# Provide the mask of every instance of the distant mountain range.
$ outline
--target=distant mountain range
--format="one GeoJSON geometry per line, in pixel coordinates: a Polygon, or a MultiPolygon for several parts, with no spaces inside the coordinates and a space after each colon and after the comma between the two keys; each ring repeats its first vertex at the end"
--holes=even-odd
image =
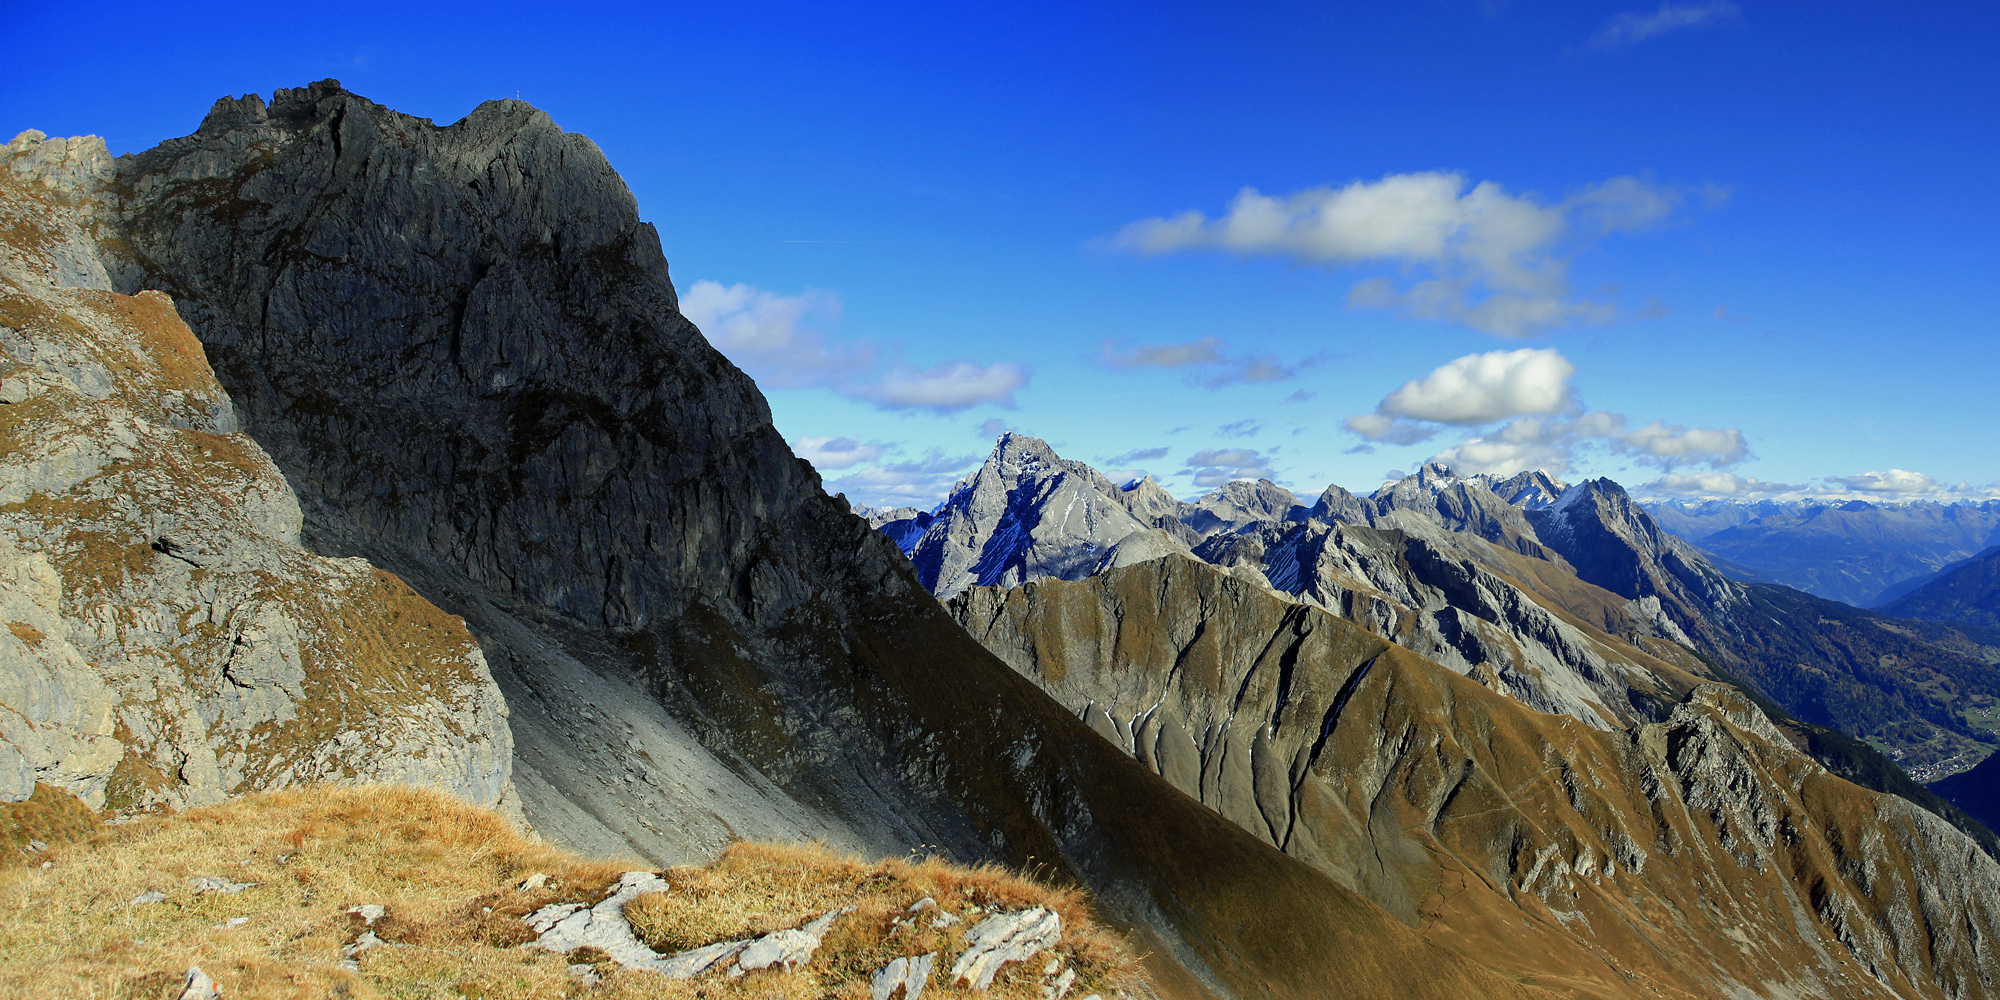
{"type": "Polygon", "coordinates": [[[1924,781],[1968,768],[1988,754],[2000,721],[2000,671],[1987,661],[1991,647],[1947,626],[1900,622],[1782,586],[1735,581],[1694,546],[1669,532],[1610,479],[1568,485],[1541,474],[1461,477],[1433,464],[1364,498],[1333,485],[1309,504],[1271,482],[1235,481],[1189,504],[1146,479],[1118,486],[1086,464],[1064,459],[1039,439],[1010,433],[935,511],[870,511],[870,520],[909,554],[921,583],[947,600],[971,587],[1013,587],[1038,579],[1078,580],[1171,554],[1190,557],[1356,623],[1535,708],[1611,729],[1659,719],[1693,684],[1723,675],[1746,684],[1805,725],[1826,727],[1867,739],[1924,781]]]}
{"type": "Polygon", "coordinates": [[[1810,501],[1671,500],[1644,504],[1649,514],[1665,529],[1694,544],[1737,578],[1774,582],[1862,608],[1886,604],[1951,565],[2000,542],[2000,501],[1953,503],[1921,502],[1880,504],[1857,500],[1833,503],[1810,501]]]}
{"type": "Polygon", "coordinates": [[[1602,957],[1667,993],[1729,994],[1727,983],[1790,981],[1796,995],[1842,995],[1814,944],[1843,934],[1849,829],[1883,830],[1882,798],[1862,807],[1827,771],[1920,804],[2000,852],[1992,832],[1835,725],[1864,735],[1921,774],[1961,771],[1984,756],[1993,740],[1976,705],[1993,705],[2000,676],[1976,640],[1942,625],[1894,620],[1783,587],[1735,582],[1606,480],[1569,485],[1542,475],[1461,477],[1436,464],[1364,497],[1333,486],[1309,503],[1273,483],[1238,481],[1185,503],[1147,479],[1119,485],[1034,438],[1009,434],[935,511],[866,511],[970,634],[1133,758],[1247,830],[1440,940],[1461,940],[1511,971],[1511,954],[1537,950],[1519,969],[1561,967],[1574,983],[1608,982],[1602,957]],[[1699,929],[1638,916],[1713,906],[1761,947],[1745,953],[1699,929]]]}

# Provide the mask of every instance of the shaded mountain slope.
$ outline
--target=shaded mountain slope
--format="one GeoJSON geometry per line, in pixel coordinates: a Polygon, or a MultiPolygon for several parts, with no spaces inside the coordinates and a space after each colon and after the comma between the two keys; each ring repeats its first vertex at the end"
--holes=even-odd
{"type": "Polygon", "coordinates": [[[1930,790],[1962,809],[1989,826],[2000,825],[2000,754],[1989,757],[1971,770],[1946,778],[1931,785],[1930,790]]]}
{"type": "Polygon", "coordinates": [[[121,287],[170,287],[257,437],[300,491],[308,541],[325,551],[369,554],[468,619],[514,708],[524,809],[537,826],[570,842],[620,841],[663,861],[701,856],[738,830],[827,840],[880,855],[931,845],[958,858],[1040,862],[1094,889],[1110,914],[1140,930],[1163,993],[1315,998],[1333,981],[1370,992],[1435,997],[1532,993],[1424,940],[1341,886],[1219,818],[1131,760],[964,635],[887,541],[825,494],[816,474],[787,450],[758,391],[680,315],[657,238],[597,149],[519,101],[490,102],[448,128],[395,113],[326,83],[218,104],[196,134],[122,161],[109,197],[129,254],[114,272],[121,287]]]}
{"type": "Polygon", "coordinates": [[[1911,592],[1877,608],[1883,615],[1929,620],[2000,631],[2000,546],[1994,546],[1955,566],[1911,592]]]}
{"type": "Polygon", "coordinates": [[[2000,960],[1989,944],[2000,919],[2000,868],[1957,830],[1896,798],[1867,791],[1823,771],[1742,698],[1714,684],[1694,688],[1662,722],[1609,734],[1527,708],[1337,618],[1185,558],[1171,557],[1080,580],[965,591],[950,606],[972,633],[1144,764],[1244,827],[1384,906],[1434,940],[1527,978],[1588,993],[1640,983],[1664,996],[1993,996],[2000,960]]]}

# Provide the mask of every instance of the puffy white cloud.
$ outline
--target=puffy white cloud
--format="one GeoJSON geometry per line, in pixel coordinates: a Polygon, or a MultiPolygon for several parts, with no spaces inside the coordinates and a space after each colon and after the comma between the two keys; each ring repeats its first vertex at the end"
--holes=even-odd
{"type": "Polygon", "coordinates": [[[1569,381],[1577,367],[1554,348],[1486,352],[1457,358],[1419,379],[1410,380],[1384,398],[1378,406],[1377,414],[1421,421],[1461,425],[1478,425],[1527,414],[1556,414],[1575,407],[1569,381]]]}
{"type": "Polygon", "coordinates": [[[1381,276],[1357,284],[1349,296],[1350,305],[1400,309],[1417,317],[1453,321],[1503,336],[1525,336],[1576,321],[1607,322],[1616,312],[1607,304],[1571,300],[1566,280],[1568,259],[1556,252],[1569,242],[1647,226],[1668,215],[1682,199],[1679,192],[1630,177],[1615,178],[1552,204],[1529,195],[1513,195],[1491,181],[1471,185],[1457,173],[1423,171],[1270,197],[1248,186],[1238,193],[1222,216],[1211,220],[1198,210],[1130,223],[1106,242],[1113,247],[1150,256],[1205,248],[1247,256],[1276,256],[1325,265],[1391,263],[1428,271],[1429,276],[1404,288],[1381,276]]]}
{"type": "Polygon", "coordinates": [[[1189,374],[1188,384],[1209,388],[1217,388],[1234,384],[1253,384],[1289,380],[1322,360],[1318,355],[1294,364],[1285,364],[1273,355],[1230,357],[1222,353],[1222,341],[1212,336],[1191,342],[1179,344],[1143,344],[1121,349],[1108,339],[1100,346],[1099,361],[1112,368],[1131,369],[1146,367],[1173,368],[1209,368],[1207,374],[1189,374]]]}
{"type": "MultiPolygon", "coordinates": [[[[1840,491],[1901,496],[1929,495],[1947,492],[1951,488],[1925,474],[1890,468],[1887,472],[1868,471],[1858,475],[1825,477],[1823,482],[1834,488],[1828,492],[1840,491]]],[[[1960,484],[1961,489],[1968,484],[1960,484]]]]}
{"type": "Polygon", "coordinates": [[[1591,41],[1593,48],[1615,48],[1627,46],[1670,32],[1709,25],[1739,15],[1740,7],[1729,0],[1710,0],[1700,3],[1678,3],[1666,0],[1654,12],[1645,14],[1633,12],[1622,13],[1611,19],[1591,41]]]}
{"type": "Polygon", "coordinates": [[[1636,462],[1669,471],[1684,465],[1705,464],[1716,470],[1748,459],[1749,449],[1740,430],[1732,428],[1692,428],[1655,422],[1635,430],[1627,430],[1625,416],[1600,410],[1570,417],[1523,416],[1464,440],[1432,457],[1462,474],[1507,473],[1538,469],[1560,476],[1567,469],[1579,449],[1599,448],[1611,453],[1632,456],[1636,462]]]}
{"type": "Polygon", "coordinates": [[[941,413],[959,411],[985,402],[1013,408],[1013,393],[1027,385],[1029,373],[1025,365],[1009,362],[984,364],[962,359],[924,368],[893,361],[898,351],[866,341],[835,343],[811,325],[811,320],[835,321],[840,311],[840,301],[829,293],[810,291],[797,295],[781,295],[740,283],[731,285],[701,279],[681,294],[681,310],[716,348],[766,388],[825,387],[850,398],[871,402],[883,409],[926,409],[941,413]]]}
{"type": "Polygon", "coordinates": [[[1240,448],[1202,450],[1188,458],[1186,472],[1192,473],[1194,484],[1199,487],[1216,487],[1238,479],[1274,479],[1277,475],[1268,458],[1255,449],[1240,448]]]}
{"type": "Polygon", "coordinates": [[[877,460],[884,454],[885,448],[880,442],[864,443],[853,437],[796,438],[791,444],[794,454],[810,462],[821,471],[838,470],[877,460]]]}
{"type": "Polygon", "coordinates": [[[1522,417],[1509,422],[1494,431],[1468,438],[1435,454],[1429,461],[1445,464],[1462,476],[1486,473],[1504,474],[1537,469],[1558,475],[1565,471],[1580,439],[1579,431],[1588,424],[1580,426],[1578,421],[1556,420],[1522,417]]]}
{"type": "Polygon", "coordinates": [[[1667,469],[1679,464],[1702,462],[1718,467],[1735,464],[1749,457],[1748,447],[1740,430],[1732,428],[1690,428],[1679,425],[1668,425],[1656,420],[1646,426],[1612,436],[1616,450],[1637,456],[1639,462],[1667,469]]]}
{"type": "Polygon", "coordinates": [[[1428,440],[1444,426],[1483,428],[1432,457],[1464,474],[1507,473],[1536,469],[1562,475],[1579,448],[1595,448],[1669,471],[1681,465],[1705,464],[1717,469],[1747,460],[1749,448],[1739,429],[1692,427],[1658,421],[1630,430],[1626,416],[1605,411],[1584,411],[1570,383],[1577,366],[1553,348],[1494,351],[1460,357],[1392,391],[1372,412],[1347,417],[1344,428],[1369,442],[1406,446],[1428,440]]]}
{"type": "Polygon", "coordinates": [[[1668,473],[1635,488],[1634,492],[1643,496],[1684,496],[1727,497],[1745,499],[1759,499],[1797,492],[1806,488],[1800,485],[1769,482],[1726,472],[1707,472],[1687,474],[1668,473]]]}

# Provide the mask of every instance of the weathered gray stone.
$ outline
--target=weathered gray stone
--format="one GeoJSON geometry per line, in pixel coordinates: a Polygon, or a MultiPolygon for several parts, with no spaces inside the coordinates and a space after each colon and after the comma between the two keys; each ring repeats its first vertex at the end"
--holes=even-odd
{"type": "Polygon", "coordinates": [[[995,914],[982,920],[965,934],[966,947],[954,964],[950,974],[951,982],[982,991],[989,989],[993,979],[1004,965],[1026,961],[1059,943],[1062,935],[1060,915],[1041,907],[995,914]]]}
{"type": "Polygon", "coordinates": [[[197,966],[191,966],[182,977],[182,989],[178,996],[180,1000],[221,1000],[221,994],[212,978],[197,966]]]}
{"type": "Polygon", "coordinates": [[[298,547],[302,510],[285,478],[241,428],[198,343],[161,292],[113,295],[103,262],[105,197],[112,164],[99,140],[50,140],[28,132],[0,151],[0,168],[10,178],[0,199],[0,220],[32,238],[0,240],[0,289],[13,319],[0,328],[0,361],[9,418],[22,443],[0,456],[0,747],[0,802],[25,798],[39,781],[67,789],[94,807],[182,806],[216,801],[233,792],[326,780],[398,781],[440,787],[480,805],[511,805],[506,708],[470,635],[438,613],[408,621],[425,632],[371,640],[363,633],[423,603],[362,560],[323,560],[298,547]],[[108,787],[121,760],[149,779],[108,787]],[[322,718],[303,725],[301,706],[316,702],[322,718]]]}
{"type": "Polygon", "coordinates": [[[932,952],[921,955],[898,957],[873,974],[870,981],[870,1000],[895,1000],[900,989],[901,1000],[919,1000],[928,985],[937,954],[932,952]]]}
{"type": "Polygon", "coordinates": [[[262,883],[244,882],[234,882],[224,877],[205,876],[189,879],[190,884],[195,890],[197,894],[209,892],[228,894],[240,893],[247,889],[256,887],[262,883]]]}
{"type": "Polygon", "coordinates": [[[625,967],[658,969],[662,957],[635,937],[623,913],[625,906],[634,899],[649,893],[670,891],[668,883],[652,872],[626,872],[603,901],[588,907],[581,904],[555,904],[536,911],[523,919],[540,935],[532,947],[564,954],[585,947],[597,948],[625,967]]]}

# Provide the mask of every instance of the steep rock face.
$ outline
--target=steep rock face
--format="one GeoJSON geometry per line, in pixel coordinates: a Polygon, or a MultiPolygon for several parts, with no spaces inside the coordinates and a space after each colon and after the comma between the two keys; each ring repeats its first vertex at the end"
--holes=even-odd
{"type": "Polygon", "coordinates": [[[1303,520],[1309,509],[1299,504],[1293,493],[1267,480],[1236,480],[1217,488],[1196,501],[1193,510],[1183,515],[1184,523],[1202,537],[1232,532],[1253,524],[1282,523],[1303,520]]]}
{"type": "Polygon", "coordinates": [[[1527,513],[1539,540],[1561,554],[1584,581],[1633,598],[1653,597],[1689,611],[1688,617],[1716,617],[1741,601],[1740,589],[1705,561],[1691,545],[1660,529],[1615,482],[1601,478],[1571,487],[1554,503],[1527,513]]]}
{"type": "Polygon", "coordinates": [[[931,847],[963,859],[1035,860],[1092,887],[1105,908],[1139,932],[1165,994],[1315,997],[1328,980],[1409,996],[1529,995],[1474,964],[1429,944],[1341,886],[1225,822],[1130,760],[963,634],[886,540],[838,504],[776,434],[761,396],[680,314],[656,237],[597,150],[521,102],[490,102],[447,128],[395,113],[326,83],[218,104],[198,132],[119,164],[117,214],[130,253],[110,270],[121,285],[171,288],[257,436],[300,491],[309,543],[374,557],[471,622],[513,707],[524,809],[537,828],[580,846],[626,845],[664,862],[703,856],[737,835],[816,838],[881,855],[931,847]]]}
{"type": "MultiPolygon", "coordinates": [[[[1482,539],[1441,532],[1419,521],[1408,531],[1316,522],[1294,528],[1273,528],[1210,539],[1195,554],[1220,567],[1254,565],[1273,588],[1363,625],[1382,636],[1543,711],[1565,713],[1602,729],[1648,720],[1700,678],[1689,671],[1700,667],[1680,650],[1655,642],[1656,655],[1640,650],[1637,636],[1622,641],[1583,621],[1559,614],[1506,574],[1512,569],[1482,539]]],[[[1605,601],[1614,616],[1624,613],[1624,601],[1605,601]]]]}
{"type": "Polygon", "coordinates": [[[1545,555],[1522,509],[1490,490],[1490,479],[1460,479],[1444,466],[1432,464],[1421,467],[1417,473],[1370,496],[1369,524],[1380,527],[1404,527],[1408,516],[1418,518],[1453,532],[1469,533],[1529,555],[1545,555]]]}
{"type": "Polygon", "coordinates": [[[48,140],[30,131],[0,152],[0,417],[0,672],[0,801],[26,799],[38,780],[65,788],[94,806],[133,808],[213,802],[233,793],[305,782],[390,781],[437,786],[475,804],[514,809],[507,710],[477,646],[462,624],[363,559],[319,559],[298,546],[301,509],[281,473],[245,433],[194,337],[161,293],[114,294],[98,251],[100,190],[114,169],[100,139],[48,140]]]}
{"type": "Polygon", "coordinates": [[[1192,560],[1166,559],[1077,582],[1043,581],[1009,591],[978,587],[953,599],[952,611],[982,641],[1135,758],[1242,826],[1350,886],[1448,946],[1591,993],[1635,982],[1671,996],[1975,997],[1997,992],[2000,869],[1962,834],[1926,812],[1835,778],[1799,752],[1746,699],[1715,684],[1694,688],[1663,721],[1609,734],[1530,710],[1317,609],[1293,604],[1192,560]]]}
{"type": "MultiPolygon", "coordinates": [[[[1105,555],[1128,536],[1153,528],[1152,520],[1142,521],[1128,505],[1127,494],[1086,464],[1063,460],[1041,440],[1013,433],[1003,435],[982,468],[958,486],[931,518],[920,536],[905,535],[906,550],[924,586],[943,597],[973,585],[1010,585],[1036,578],[1076,579],[1094,572],[1105,555]]],[[[1140,500],[1154,499],[1141,491],[1140,500]]]]}

